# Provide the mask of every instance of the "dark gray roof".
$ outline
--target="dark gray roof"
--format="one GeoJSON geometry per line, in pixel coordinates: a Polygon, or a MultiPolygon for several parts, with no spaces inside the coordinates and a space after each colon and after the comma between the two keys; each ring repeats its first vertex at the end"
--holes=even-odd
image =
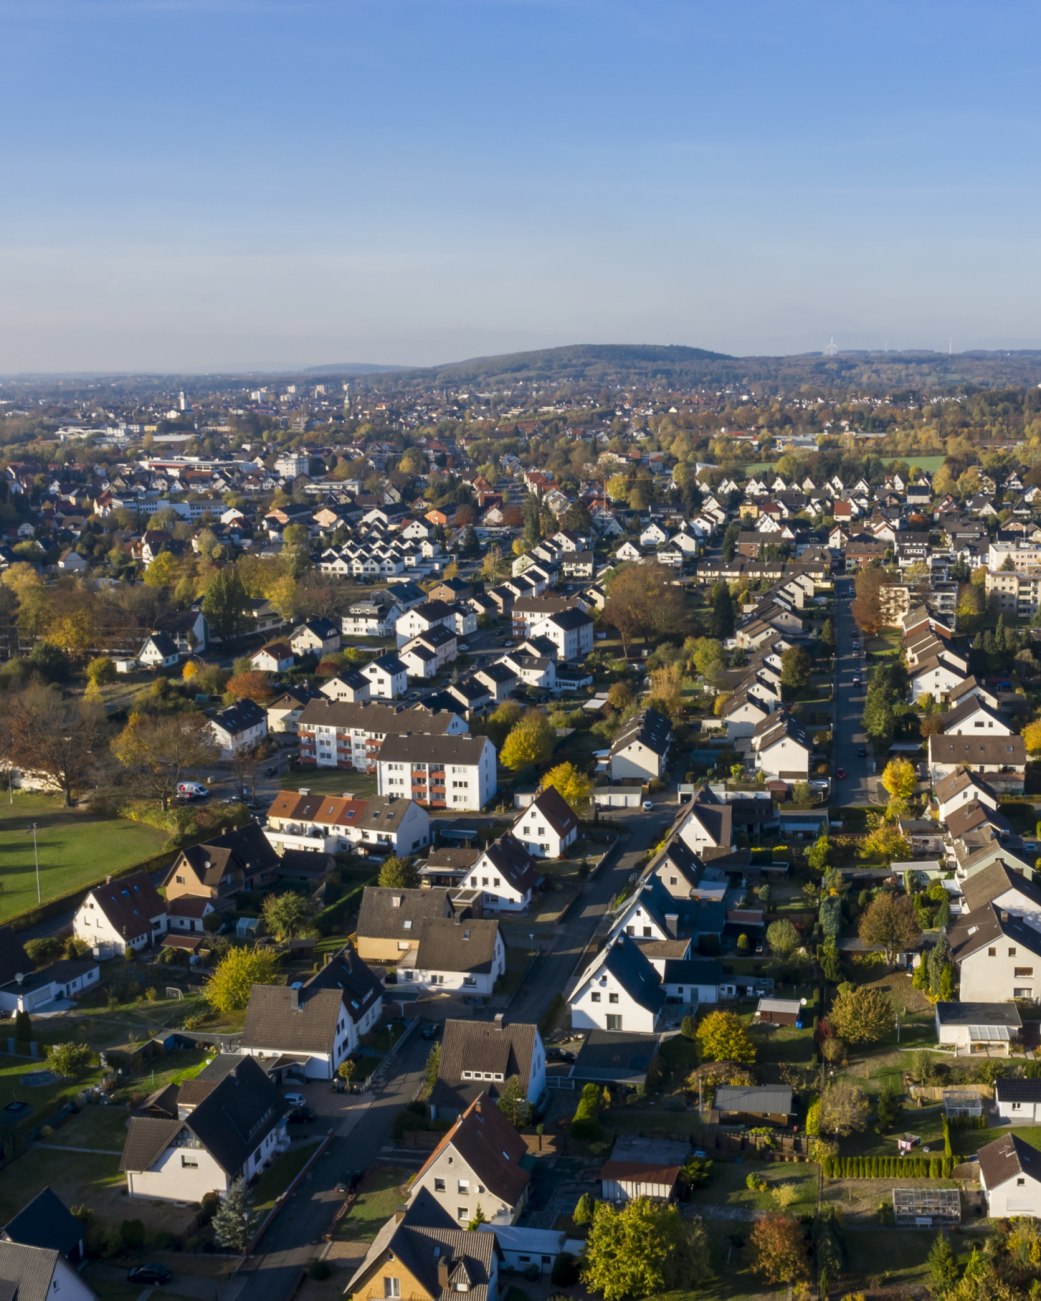
{"type": "Polygon", "coordinates": [[[721,1085],[716,1089],[715,1104],[716,1110],[754,1115],[761,1114],[790,1114],[792,1109],[792,1091],[790,1087],[778,1085],[759,1085],[741,1086],[721,1085]]]}
{"type": "Polygon", "coordinates": [[[437,736],[412,734],[405,736],[388,736],[380,749],[379,762],[390,761],[412,763],[474,765],[478,763],[486,747],[492,746],[486,736],[450,735],[437,736]]]}
{"type": "Polygon", "coordinates": [[[433,712],[419,706],[405,707],[379,702],[356,702],[329,700],[325,696],[308,701],[297,723],[301,727],[323,726],[362,731],[366,733],[386,736],[413,733],[441,734],[456,722],[455,716],[446,712],[433,712]]]}
{"type": "Polygon", "coordinates": [[[990,903],[1012,888],[1019,891],[1034,904],[1041,907],[1041,888],[1024,874],[1013,870],[999,858],[964,881],[961,888],[970,914],[990,903]]]}
{"type": "Polygon", "coordinates": [[[5,1226],[3,1232],[11,1241],[31,1246],[50,1249],[68,1256],[76,1251],[83,1239],[83,1226],[53,1190],[48,1186],[28,1202],[5,1226]]]}
{"type": "Polygon", "coordinates": [[[1013,1102],[1037,1104],[1041,1103],[1041,1079],[1023,1079],[1011,1077],[999,1077],[995,1082],[995,1098],[998,1103],[1013,1102]]]}
{"type": "Polygon", "coordinates": [[[657,1013],[664,1004],[665,997],[656,971],[635,942],[623,933],[610,943],[592,963],[579,984],[584,985],[602,971],[608,971],[638,1006],[657,1013]]]}
{"type": "Polygon", "coordinates": [[[655,753],[661,755],[667,752],[671,735],[671,726],[668,719],[654,708],[648,708],[636,714],[623,727],[613,741],[611,749],[612,753],[617,753],[633,742],[641,742],[655,753]]]}
{"type": "Polygon", "coordinates": [[[212,720],[232,736],[248,731],[266,718],[266,711],[253,701],[248,699],[239,701],[235,704],[212,714],[212,720]]]}
{"type": "Polygon", "coordinates": [[[229,1176],[237,1177],[246,1160],[285,1113],[286,1107],[276,1087],[252,1057],[244,1056],[236,1060],[214,1087],[206,1080],[201,1088],[190,1089],[186,1085],[198,1085],[199,1081],[190,1081],[177,1092],[176,1104],[186,1103],[200,1093],[205,1094],[184,1118],[134,1116],[130,1122],[120,1167],[124,1171],[148,1171],[183,1129],[187,1129],[206,1149],[229,1176]]]}
{"type": "Polygon", "coordinates": [[[1017,1005],[1012,1002],[993,1003],[971,1002],[937,1002],[935,1012],[940,1025],[990,1025],[1019,1029],[1022,1024],[1017,1005]]]}
{"type": "MultiPolygon", "coordinates": [[[[558,836],[565,836],[578,825],[578,819],[571,807],[553,785],[545,787],[537,794],[530,807],[535,808],[546,820],[558,836]]],[[[524,817],[523,811],[518,817],[524,817]]]]}
{"type": "Polygon", "coordinates": [[[682,959],[667,959],[664,964],[664,983],[672,985],[678,984],[701,985],[718,985],[724,978],[722,963],[715,959],[707,958],[682,959]]]}
{"type": "Polygon", "coordinates": [[[356,931],[358,935],[368,939],[417,938],[421,924],[428,919],[448,917],[452,911],[447,889],[394,888],[374,886],[366,886],[363,892],[356,931]]]}
{"type": "Polygon", "coordinates": [[[341,1006],[353,1022],[358,1023],[382,995],[382,985],[352,948],[346,946],[298,989],[273,985],[254,985],[251,991],[241,1041],[243,1048],[274,1049],[284,1052],[332,1054],[337,1037],[337,1025],[341,1006]]]}
{"type": "Polygon", "coordinates": [[[447,971],[477,974],[491,972],[499,933],[499,922],[491,919],[463,919],[433,917],[424,922],[420,929],[420,941],[415,964],[417,969],[424,971],[447,971]]]}

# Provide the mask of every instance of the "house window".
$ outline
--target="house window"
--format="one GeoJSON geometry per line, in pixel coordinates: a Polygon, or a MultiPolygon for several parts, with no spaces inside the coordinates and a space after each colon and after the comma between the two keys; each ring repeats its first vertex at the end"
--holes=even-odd
{"type": "Polygon", "coordinates": [[[457,1207],[457,1219],[461,1221],[467,1221],[469,1218],[467,1207],[463,1206],[457,1207]]]}
{"type": "Polygon", "coordinates": [[[1008,956],[1016,956],[1017,952],[1017,948],[1013,946],[1008,948],[1008,956]]]}
{"type": "Polygon", "coordinates": [[[468,1179],[459,1179],[457,1183],[457,1192],[461,1194],[467,1194],[469,1191],[469,1183],[468,1179]]]}
{"type": "Polygon", "coordinates": [[[435,1191],[439,1191],[443,1192],[446,1190],[446,1186],[444,1178],[439,1177],[435,1177],[434,1186],[435,1191]]]}
{"type": "Polygon", "coordinates": [[[384,1276],[383,1281],[383,1294],[384,1298],[399,1298],[401,1294],[400,1291],[400,1280],[392,1276],[384,1276]]]}
{"type": "Polygon", "coordinates": [[[181,1162],[182,1168],[198,1168],[199,1163],[198,1159],[195,1155],[183,1154],[181,1156],[181,1162]]]}
{"type": "Polygon", "coordinates": [[[597,1003],[601,1002],[601,995],[599,991],[594,991],[591,995],[591,1002],[597,1003]]]}
{"type": "Polygon", "coordinates": [[[617,993],[609,993],[609,1004],[617,1004],[619,1000],[619,997],[617,993]]]}
{"type": "Polygon", "coordinates": [[[996,947],[989,947],[987,951],[990,957],[996,956],[996,947]]]}
{"type": "Polygon", "coordinates": [[[606,1018],[606,1027],[608,1031],[622,1031],[622,1018],[620,1014],[608,1014],[606,1018]]]}
{"type": "Polygon", "coordinates": [[[1021,1187],[1025,1186],[1025,1177],[1019,1176],[1021,1177],[1017,1177],[1016,1184],[1017,1187],[1021,1187]]]}
{"type": "Polygon", "coordinates": [[[1034,974],[1034,967],[1016,967],[1014,970],[1014,978],[1031,978],[1034,974]]]}

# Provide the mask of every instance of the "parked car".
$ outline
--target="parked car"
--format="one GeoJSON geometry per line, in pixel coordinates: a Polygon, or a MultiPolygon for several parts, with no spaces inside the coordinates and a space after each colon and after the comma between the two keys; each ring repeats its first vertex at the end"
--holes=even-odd
{"type": "Polygon", "coordinates": [[[343,1172],[336,1186],[338,1192],[345,1193],[355,1191],[360,1183],[362,1176],[362,1172],[358,1170],[354,1169],[343,1172]]]}
{"type": "Polygon", "coordinates": [[[203,799],[209,796],[210,792],[208,788],[200,783],[196,782],[187,781],[178,783],[177,788],[177,795],[187,800],[196,799],[203,799]]]}
{"type": "Polygon", "coordinates": [[[421,1036],[424,1040],[433,1040],[438,1038],[441,1032],[442,1027],[440,1023],[434,1022],[424,1022],[420,1032],[421,1036]]]}
{"type": "Polygon", "coordinates": [[[313,1122],[316,1118],[316,1113],[314,1109],[308,1105],[304,1105],[296,1108],[290,1112],[287,1118],[287,1124],[308,1124],[313,1122]]]}
{"type": "Polygon", "coordinates": [[[835,770],[835,775],[837,779],[841,780],[845,779],[847,775],[847,771],[844,767],[840,767],[835,770]]]}
{"type": "Polygon", "coordinates": [[[868,753],[866,747],[859,747],[857,752],[858,758],[866,758],[868,753]]]}
{"type": "Polygon", "coordinates": [[[649,812],[654,810],[654,804],[652,800],[648,799],[643,801],[642,806],[643,810],[649,812]]]}
{"type": "Polygon", "coordinates": [[[554,1046],[546,1048],[546,1059],[551,1062],[572,1063],[576,1060],[576,1054],[572,1051],[554,1046]]]}
{"type": "Polygon", "coordinates": [[[127,1276],[128,1282],[155,1285],[160,1285],[168,1283],[172,1277],[171,1271],[166,1266],[156,1263],[148,1263],[129,1269],[127,1276]]]}
{"type": "Polygon", "coordinates": [[[304,1095],[298,1092],[288,1092],[284,1094],[284,1100],[289,1106],[296,1107],[306,1105],[306,1099],[304,1095]]]}

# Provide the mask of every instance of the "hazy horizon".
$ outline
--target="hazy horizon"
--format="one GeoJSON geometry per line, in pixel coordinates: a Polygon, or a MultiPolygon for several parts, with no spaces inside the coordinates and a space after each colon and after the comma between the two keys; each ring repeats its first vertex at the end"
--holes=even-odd
{"type": "Polygon", "coordinates": [[[373,357],[372,364],[421,366],[574,343],[660,338],[746,357],[820,352],[832,337],[841,350],[1041,348],[1035,304],[1041,284],[1034,226],[1041,179],[1031,166],[1039,130],[1034,91],[1041,9],[1013,0],[998,12],[965,1],[841,6],[814,0],[718,7],[673,0],[123,0],[0,0],[0,36],[9,51],[0,93],[9,126],[0,275],[0,373],[203,373],[305,369],[323,357],[373,357]]]}

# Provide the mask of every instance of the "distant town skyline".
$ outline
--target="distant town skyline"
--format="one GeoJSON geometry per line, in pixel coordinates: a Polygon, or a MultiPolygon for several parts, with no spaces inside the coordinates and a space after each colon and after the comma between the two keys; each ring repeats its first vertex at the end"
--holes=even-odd
{"type": "Polygon", "coordinates": [[[422,365],[569,343],[679,343],[742,356],[845,349],[1041,348],[1035,305],[1041,285],[1034,216],[1038,206],[1036,79],[1041,10],[1017,0],[996,11],[967,2],[838,6],[817,0],[714,6],[672,0],[39,0],[0,0],[0,39],[9,55],[0,84],[7,172],[0,252],[0,372],[277,370],[342,363],[422,365]]]}

